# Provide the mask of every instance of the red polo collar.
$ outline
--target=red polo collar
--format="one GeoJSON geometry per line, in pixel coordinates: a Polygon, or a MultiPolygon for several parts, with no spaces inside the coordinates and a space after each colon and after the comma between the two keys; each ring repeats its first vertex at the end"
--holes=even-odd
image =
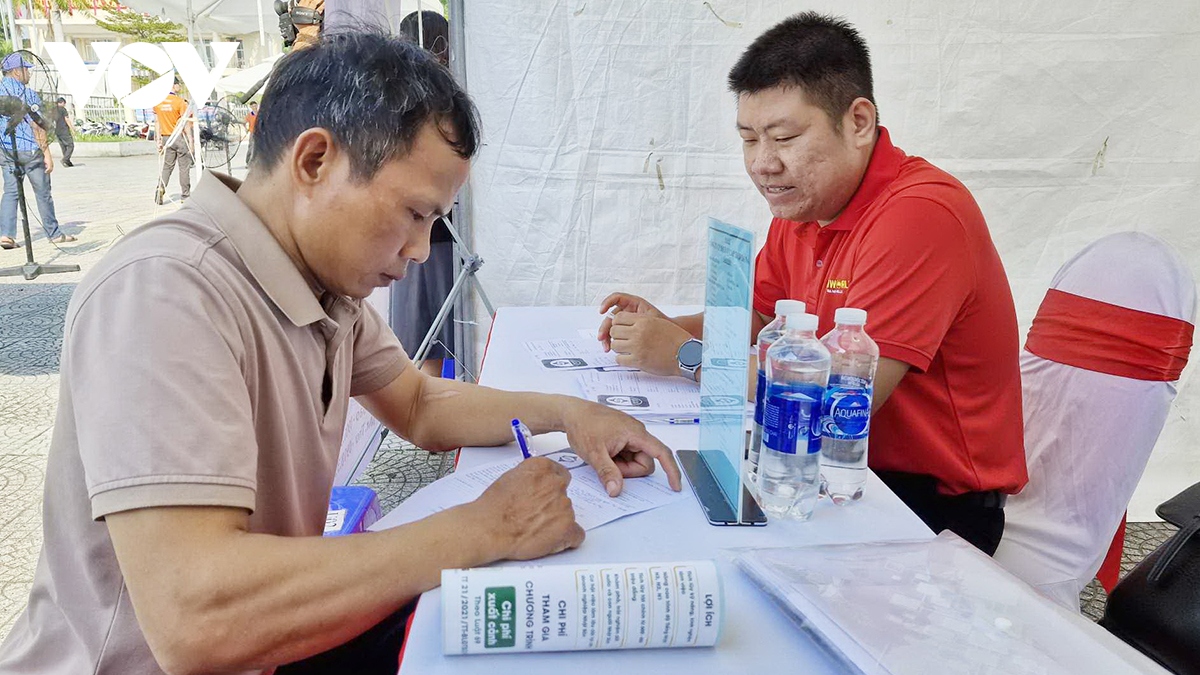
{"type": "Polygon", "coordinates": [[[876,144],[861,184],[842,213],[825,228],[831,230],[851,230],[858,221],[865,210],[898,175],[905,154],[893,145],[888,130],[880,125],[876,144]]]}

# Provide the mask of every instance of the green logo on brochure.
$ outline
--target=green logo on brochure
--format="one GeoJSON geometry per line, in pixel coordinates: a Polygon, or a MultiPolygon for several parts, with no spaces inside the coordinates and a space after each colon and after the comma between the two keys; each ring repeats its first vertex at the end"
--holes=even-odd
{"type": "Polygon", "coordinates": [[[485,631],[485,648],[510,648],[515,646],[515,587],[490,587],[485,589],[485,606],[486,610],[485,631]]]}

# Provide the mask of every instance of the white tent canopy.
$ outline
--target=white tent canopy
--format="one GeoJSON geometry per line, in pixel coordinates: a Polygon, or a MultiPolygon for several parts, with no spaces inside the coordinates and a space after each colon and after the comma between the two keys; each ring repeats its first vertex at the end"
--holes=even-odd
{"type": "MultiPolygon", "coordinates": [[[[667,305],[702,301],[704,218],[711,214],[764,235],[770,214],[743,172],[734,101],[724,88],[725,76],[742,49],[773,23],[795,12],[812,9],[843,15],[858,27],[872,49],[876,96],[882,121],[898,146],[951,172],[970,188],[983,209],[1012,284],[1024,334],[1055,270],[1088,243],[1112,231],[1137,230],[1156,234],[1177,248],[1200,278],[1200,90],[1200,9],[1190,4],[1032,0],[998,3],[737,0],[641,3],[522,0],[508,3],[467,2],[465,13],[467,85],[482,114],[486,142],[472,172],[472,227],[477,251],[487,262],[478,276],[496,305],[593,304],[614,289],[630,290],[667,305]]],[[[1131,509],[1132,520],[1153,519],[1153,506],[1200,479],[1200,456],[1190,445],[1200,433],[1200,390],[1191,367],[1185,372],[1174,407],[1131,509]]]]}
{"type": "Polygon", "coordinates": [[[263,78],[269,74],[272,68],[281,55],[268,58],[256,65],[220,79],[216,85],[216,89],[222,93],[246,92],[263,78]]]}
{"type": "Polygon", "coordinates": [[[206,34],[213,32],[229,35],[240,35],[258,32],[260,28],[260,11],[264,31],[271,35],[278,35],[278,18],[273,8],[273,0],[128,0],[125,4],[135,10],[148,13],[172,20],[186,27],[193,22],[196,29],[206,34]]]}

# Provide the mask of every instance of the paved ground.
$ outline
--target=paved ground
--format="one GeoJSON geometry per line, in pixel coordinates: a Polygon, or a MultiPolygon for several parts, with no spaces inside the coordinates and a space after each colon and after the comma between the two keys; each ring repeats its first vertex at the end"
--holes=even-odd
{"type": "MultiPolygon", "coordinates": [[[[0,640],[7,634],[13,621],[24,606],[41,542],[41,501],[45,463],[56,405],[63,316],[71,293],[83,273],[48,275],[27,283],[21,276],[0,278],[0,556],[0,640]]],[[[34,248],[38,262],[79,264],[85,273],[123,233],[178,205],[173,203],[157,208],[151,200],[157,167],[153,157],[103,159],[82,159],[76,168],[57,168],[52,177],[59,218],[68,232],[80,237],[78,242],[56,248],[47,243],[36,222],[34,248]]],[[[384,510],[390,509],[420,487],[448,471],[452,455],[431,455],[390,436],[362,480],[378,491],[384,510]]],[[[1126,570],[1169,536],[1173,529],[1166,525],[1131,523],[1124,564],[1126,570]]],[[[1096,619],[1103,610],[1104,593],[1092,586],[1083,595],[1086,613],[1096,619]]],[[[23,264],[25,253],[22,249],[0,252],[0,267],[23,264]]],[[[177,184],[170,196],[177,201],[177,184]]]]}

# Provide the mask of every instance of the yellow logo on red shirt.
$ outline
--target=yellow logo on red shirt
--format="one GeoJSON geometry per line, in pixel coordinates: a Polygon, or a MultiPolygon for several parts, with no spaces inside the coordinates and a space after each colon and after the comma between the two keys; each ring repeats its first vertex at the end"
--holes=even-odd
{"type": "Polygon", "coordinates": [[[849,279],[828,279],[826,286],[826,292],[833,294],[843,294],[849,289],[849,279]]]}

